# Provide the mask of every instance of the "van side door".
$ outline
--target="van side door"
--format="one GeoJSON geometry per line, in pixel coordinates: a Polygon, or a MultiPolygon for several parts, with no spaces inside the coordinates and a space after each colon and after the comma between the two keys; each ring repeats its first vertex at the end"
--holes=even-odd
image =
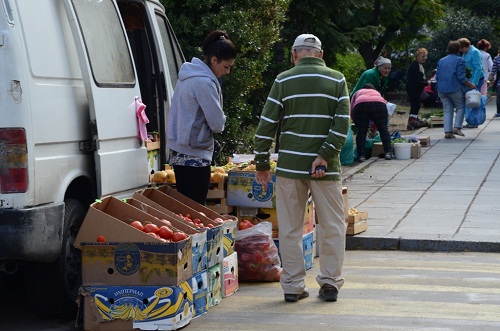
{"type": "Polygon", "coordinates": [[[148,182],[147,153],[142,141],[139,140],[137,117],[133,105],[135,96],[140,96],[139,85],[137,81],[130,49],[117,6],[115,1],[98,1],[64,0],[66,10],[76,45],[89,107],[95,162],[98,196],[110,195],[145,186],[148,182]]]}

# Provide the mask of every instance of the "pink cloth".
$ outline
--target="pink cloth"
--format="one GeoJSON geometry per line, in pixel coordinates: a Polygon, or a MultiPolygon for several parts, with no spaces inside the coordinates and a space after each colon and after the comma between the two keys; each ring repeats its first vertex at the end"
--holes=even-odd
{"type": "Polygon", "coordinates": [[[387,102],[376,89],[360,89],[353,95],[351,99],[350,107],[351,119],[352,117],[352,113],[354,109],[355,106],[360,103],[371,102],[381,102],[385,104],[387,104],[387,102]]]}
{"type": "Polygon", "coordinates": [[[150,122],[149,121],[145,112],[146,107],[138,97],[136,97],[135,100],[135,108],[136,114],[138,121],[139,137],[142,141],[146,141],[148,138],[147,129],[146,124],[150,122]]]}

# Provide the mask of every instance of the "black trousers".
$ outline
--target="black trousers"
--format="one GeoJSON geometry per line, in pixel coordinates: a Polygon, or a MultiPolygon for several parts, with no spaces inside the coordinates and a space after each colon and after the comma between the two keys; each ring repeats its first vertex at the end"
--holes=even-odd
{"type": "Polygon", "coordinates": [[[353,110],[353,121],[356,127],[356,145],[358,156],[365,156],[365,150],[366,138],[369,127],[369,121],[373,120],[379,132],[384,149],[385,154],[392,150],[390,133],[389,133],[387,125],[388,121],[388,113],[386,104],[382,102],[364,102],[356,105],[353,110]]]}
{"type": "Polygon", "coordinates": [[[174,169],[176,181],[176,187],[178,192],[203,205],[205,205],[210,183],[210,176],[211,170],[210,166],[202,167],[181,166],[173,165],[174,169]]]}
{"type": "Polygon", "coordinates": [[[419,111],[421,107],[421,102],[420,97],[423,90],[424,89],[418,89],[414,90],[408,91],[410,103],[410,115],[416,115],[418,116],[419,111]]]}

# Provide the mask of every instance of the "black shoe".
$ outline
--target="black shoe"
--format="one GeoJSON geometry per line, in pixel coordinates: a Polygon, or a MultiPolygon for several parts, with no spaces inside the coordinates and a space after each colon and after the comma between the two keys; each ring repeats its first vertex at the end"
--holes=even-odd
{"type": "Polygon", "coordinates": [[[309,297],[309,293],[307,288],[304,288],[304,289],[301,294],[284,294],[284,297],[285,301],[290,302],[296,302],[299,300],[309,297]]]}
{"type": "Polygon", "coordinates": [[[392,160],[392,153],[390,152],[386,153],[385,154],[385,159],[388,160],[392,160]]]}
{"type": "Polygon", "coordinates": [[[330,302],[338,301],[337,300],[338,292],[337,288],[332,285],[328,284],[325,284],[320,288],[319,293],[319,297],[325,301],[330,302]]]}
{"type": "Polygon", "coordinates": [[[462,127],[464,128],[478,128],[478,126],[475,126],[467,124],[462,127]]]}

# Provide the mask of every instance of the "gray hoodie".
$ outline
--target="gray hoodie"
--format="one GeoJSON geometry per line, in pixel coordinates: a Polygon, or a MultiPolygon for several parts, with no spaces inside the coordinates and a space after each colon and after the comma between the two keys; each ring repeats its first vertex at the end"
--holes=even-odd
{"type": "Polygon", "coordinates": [[[214,142],[213,133],[219,133],[223,131],[226,119],[222,106],[223,102],[220,83],[209,67],[198,58],[194,57],[191,62],[184,63],[179,72],[179,77],[172,100],[171,108],[168,116],[167,137],[167,147],[177,152],[211,161],[214,148],[214,142]]]}

